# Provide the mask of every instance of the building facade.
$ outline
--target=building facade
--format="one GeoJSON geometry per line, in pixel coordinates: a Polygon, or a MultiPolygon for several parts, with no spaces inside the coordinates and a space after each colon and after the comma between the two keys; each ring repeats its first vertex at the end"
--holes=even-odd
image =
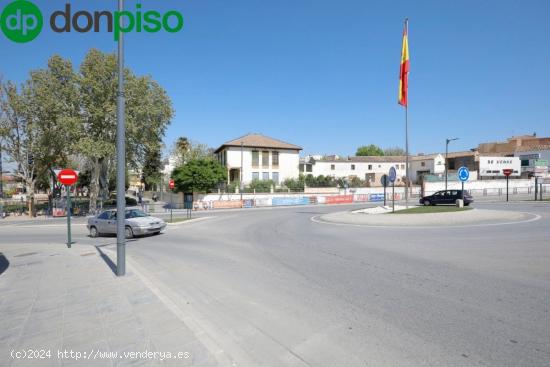
{"type": "Polygon", "coordinates": [[[228,175],[228,184],[239,184],[241,181],[241,173],[243,185],[248,185],[254,180],[273,180],[276,186],[288,179],[294,179],[299,177],[299,154],[302,148],[298,146],[259,134],[249,134],[227,142],[220,146],[215,152],[217,158],[220,164],[226,167],[228,175]]]}
{"type": "Polygon", "coordinates": [[[406,159],[404,156],[353,156],[349,157],[327,156],[308,156],[303,159],[300,168],[301,173],[316,176],[329,176],[337,178],[346,178],[350,179],[354,177],[364,180],[371,186],[377,186],[381,185],[381,179],[383,175],[388,174],[391,167],[395,167],[397,174],[396,185],[404,184],[404,179],[406,175],[405,165],[406,159]]]}

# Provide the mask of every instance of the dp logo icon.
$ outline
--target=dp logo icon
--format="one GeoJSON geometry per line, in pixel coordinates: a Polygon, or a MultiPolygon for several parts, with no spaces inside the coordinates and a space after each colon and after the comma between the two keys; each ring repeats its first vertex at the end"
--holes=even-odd
{"type": "Polygon", "coordinates": [[[0,16],[0,27],[7,38],[18,43],[25,43],[34,40],[41,32],[43,25],[43,17],[39,8],[34,4],[26,0],[16,0],[6,6],[0,16]]]}

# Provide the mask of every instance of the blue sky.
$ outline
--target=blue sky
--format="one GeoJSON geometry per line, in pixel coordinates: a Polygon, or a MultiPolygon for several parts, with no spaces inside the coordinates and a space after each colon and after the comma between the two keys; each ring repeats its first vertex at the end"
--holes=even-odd
{"type": "MultiPolygon", "coordinates": [[[[138,74],[150,74],[167,90],[177,111],[165,139],[167,146],[180,135],[214,146],[249,132],[258,132],[303,146],[305,153],[353,154],[357,146],[373,143],[383,147],[404,145],[404,109],[396,103],[403,18],[409,17],[411,66],[409,98],[410,148],[414,153],[444,151],[445,137],[461,137],[450,146],[455,150],[469,149],[481,142],[503,140],[512,135],[536,133],[540,136],[550,136],[549,100],[550,70],[550,1],[448,1],[282,0],[276,1],[226,0],[141,0],[143,9],[178,10],[185,16],[185,28],[180,33],[132,34],[127,36],[126,63],[138,74]]],[[[7,79],[23,81],[31,69],[43,67],[51,54],[60,54],[78,65],[89,47],[114,52],[116,45],[110,33],[55,34],[46,26],[39,38],[29,44],[15,44],[0,35],[0,73],[7,79]]],[[[73,11],[115,9],[116,0],[74,0],[73,11]]],[[[36,0],[45,15],[64,7],[65,0],[36,0]]],[[[127,8],[135,9],[136,1],[127,0],[127,8]]],[[[10,1],[0,0],[2,9],[10,1]]]]}

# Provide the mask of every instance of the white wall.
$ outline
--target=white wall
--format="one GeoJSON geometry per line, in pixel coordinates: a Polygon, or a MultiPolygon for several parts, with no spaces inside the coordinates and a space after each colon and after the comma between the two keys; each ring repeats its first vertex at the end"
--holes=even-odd
{"type": "MultiPolygon", "coordinates": [[[[249,184],[252,180],[253,172],[259,172],[259,178],[262,179],[264,171],[269,174],[269,179],[273,179],[273,172],[279,172],[279,183],[281,183],[288,178],[298,178],[299,174],[299,152],[294,150],[264,149],[269,152],[269,167],[262,167],[262,161],[263,149],[256,149],[245,147],[243,150],[243,184],[249,184]],[[252,150],[259,150],[259,167],[252,167],[252,150]],[[279,151],[279,167],[273,167],[272,162],[272,151],[279,151]]],[[[227,155],[226,167],[229,169],[234,168],[241,169],[241,147],[226,147],[227,155]]]]}
{"type": "Polygon", "coordinates": [[[379,174],[388,174],[389,170],[392,166],[396,168],[398,178],[404,177],[406,174],[405,165],[405,161],[401,162],[363,162],[341,161],[317,161],[313,164],[311,173],[313,176],[317,176],[321,175],[326,176],[343,177],[356,176],[362,180],[366,180],[366,175],[370,173],[379,174]],[[356,169],[352,170],[352,165],[354,165],[356,169]],[[334,166],[334,170],[330,169],[333,164],[334,166]],[[370,164],[371,169],[368,168],[370,164]]]}
{"type": "MultiPolygon", "coordinates": [[[[465,190],[472,190],[474,194],[483,192],[488,195],[497,194],[506,188],[506,179],[495,179],[493,180],[467,181],[464,185],[465,190]]],[[[511,194],[515,190],[519,193],[529,193],[529,188],[534,189],[535,185],[535,179],[509,179],[509,189],[511,194]]],[[[424,182],[424,195],[430,195],[437,191],[445,190],[445,182],[424,182]]],[[[448,181],[448,189],[461,189],[461,183],[454,181],[448,181]]]]}
{"type": "Polygon", "coordinates": [[[427,157],[424,159],[420,159],[419,157],[415,157],[415,159],[410,162],[411,171],[410,174],[412,182],[417,182],[419,178],[417,172],[427,171],[431,174],[444,174],[445,170],[445,161],[444,157],[440,154],[435,157],[427,157]],[[422,165],[424,162],[424,166],[422,165]]]}
{"type": "Polygon", "coordinates": [[[517,157],[493,157],[483,156],[479,158],[479,166],[480,176],[484,177],[489,176],[504,177],[504,174],[502,173],[503,169],[513,169],[511,176],[521,176],[521,160],[517,157]]]}

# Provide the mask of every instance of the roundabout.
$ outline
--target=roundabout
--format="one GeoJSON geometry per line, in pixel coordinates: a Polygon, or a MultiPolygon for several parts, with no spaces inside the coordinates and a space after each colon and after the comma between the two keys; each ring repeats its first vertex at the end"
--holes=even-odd
{"type": "Polygon", "coordinates": [[[377,207],[365,209],[341,212],[335,212],[317,216],[310,218],[313,222],[326,224],[377,227],[405,228],[448,227],[464,227],[487,226],[516,224],[530,222],[540,219],[539,215],[532,213],[516,211],[487,209],[478,209],[445,211],[424,213],[422,212],[410,212],[400,213],[404,208],[399,207],[394,214],[389,208],[377,207]]]}

